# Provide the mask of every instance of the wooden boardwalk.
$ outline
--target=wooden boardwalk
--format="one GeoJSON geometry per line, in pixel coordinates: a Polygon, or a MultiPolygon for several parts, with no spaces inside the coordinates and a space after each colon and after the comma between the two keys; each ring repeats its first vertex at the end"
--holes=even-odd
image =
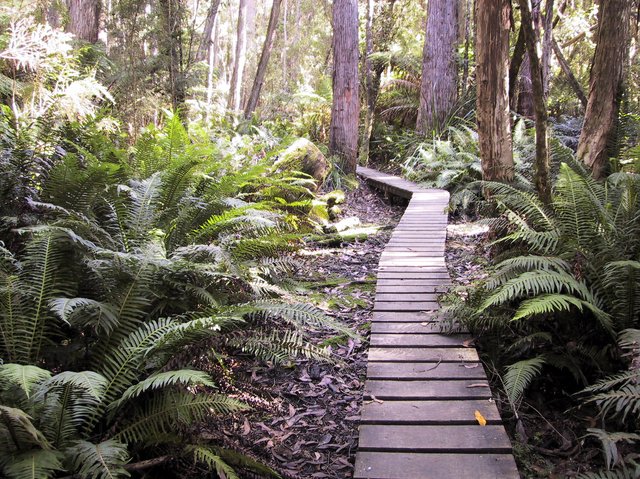
{"type": "Polygon", "coordinates": [[[447,191],[423,189],[411,182],[367,168],[358,168],[358,173],[373,186],[390,194],[409,199],[409,204],[380,259],[364,398],[354,479],[508,479],[519,478],[510,443],[491,395],[485,372],[475,349],[467,344],[465,334],[441,335],[433,313],[439,308],[437,296],[451,284],[444,259],[447,219],[446,208],[449,198],[447,191]],[[476,411],[488,421],[484,427],[478,424],[476,411]]]}

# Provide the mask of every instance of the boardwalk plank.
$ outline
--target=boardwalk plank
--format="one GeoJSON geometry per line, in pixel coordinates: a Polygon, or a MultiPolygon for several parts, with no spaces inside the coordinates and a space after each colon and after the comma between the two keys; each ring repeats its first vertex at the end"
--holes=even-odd
{"type": "Polygon", "coordinates": [[[369,402],[363,406],[360,420],[361,424],[386,424],[401,425],[405,424],[416,425],[441,425],[445,424],[464,425],[478,425],[475,415],[475,411],[479,411],[491,426],[501,424],[501,419],[494,401],[486,400],[452,400],[450,401],[386,401],[381,403],[374,401],[369,402]]]}
{"type": "Polygon", "coordinates": [[[486,380],[485,370],[479,362],[455,363],[436,363],[435,365],[430,363],[403,363],[381,362],[369,362],[367,370],[367,377],[371,380],[409,380],[432,379],[448,380],[453,379],[465,379],[486,380]]]}
{"type": "Polygon", "coordinates": [[[369,354],[369,361],[409,362],[448,362],[471,361],[479,361],[477,353],[474,348],[406,348],[400,349],[396,348],[376,347],[370,347],[369,354]]]}
{"type": "Polygon", "coordinates": [[[378,401],[411,400],[446,400],[491,399],[491,393],[486,381],[470,379],[464,380],[433,380],[396,381],[392,380],[368,380],[365,384],[365,400],[374,398],[378,401]],[[487,387],[469,387],[477,384],[487,384],[487,387]]]}
{"type": "Polygon", "coordinates": [[[461,479],[465,478],[482,479],[520,479],[512,454],[472,454],[466,455],[446,453],[421,454],[415,453],[363,452],[358,454],[355,467],[354,479],[461,479]]]}
{"type": "Polygon", "coordinates": [[[418,452],[444,452],[463,451],[467,453],[511,453],[511,445],[506,436],[502,426],[489,425],[482,427],[478,425],[470,426],[442,426],[402,425],[398,426],[362,425],[360,429],[360,438],[359,449],[370,451],[405,451],[413,453],[418,452]]]}
{"type": "Polygon", "coordinates": [[[389,347],[400,347],[404,348],[409,347],[465,347],[465,341],[470,341],[470,336],[459,334],[454,335],[434,334],[417,334],[413,335],[401,334],[397,334],[371,333],[370,346],[389,347]]]}

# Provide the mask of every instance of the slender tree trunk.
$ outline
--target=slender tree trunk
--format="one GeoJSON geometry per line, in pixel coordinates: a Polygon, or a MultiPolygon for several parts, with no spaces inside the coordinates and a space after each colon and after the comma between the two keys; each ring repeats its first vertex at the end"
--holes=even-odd
{"type": "Polygon", "coordinates": [[[357,0],[333,0],[333,102],[331,115],[329,152],[341,158],[343,171],[347,174],[354,174],[356,170],[359,116],[360,102],[359,96],[358,59],[358,5],[357,0]]]}
{"type": "Polygon", "coordinates": [[[555,39],[552,38],[552,45],[553,51],[563,72],[567,77],[570,85],[577,97],[580,101],[585,110],[587,105],[588,100],[580,84],[572,72],[568,63],[555,39]]]}
{"type": "Polygon", "coordinates": [[[428,7],[426,31],[423,55],[420,103],[416,128],[419,133],[424,134],[441,128],[447,116],[451,113],[457,98],[457,72],[456,51],[458,40],[458,0],[429,0],[428,7]]]}
{"type": "Polygon", "coordinates": [[[186,81],[183,68],[182,39],[183,30],[182,25],[182,19],[183,11],[182,0],[160,0],[159,5],[163,23],[162,40],[160,44],[168,60],[169,86],[168,90],[171,98],[173,111],[179,112],[184,109],[186,97],[186,81]]]}
{"type": "Polygon", "coordinates": [[[246,63],[247,43],[247,26],[248,0],[240,0],[238,14],[237,32],[235,53],[228,100],[228,108],[236,112],[241,111],[242,91],[242,87],[245,67],[246,63]]]}
{"type": "Polygon", "coordinates": [[[260,94],[265,78],[269,60],[273,47],[274,39],[279,19],[282,0],[273,0],[266,36],[254,81],[248,101],[245,110],[245,118],[250,118],[257,106],[260,94]]]}
{"type": "Polygon", "coordinates": [[[365,29],[365,50],[362,63],[364,76],[365,96],[366,109],[360,149],[361,164],[367,164],[369,155],[370,147],[369,143],[371,135],[375,105],[375,100],[373,94],[373,76],[371,58],[373,51],[373,41],[372,26],[374,10],[374,0],[367,0],[367,7],[365,29]]]}
{"type": "MultiPolygon", "coordinates": [[[[521,115],[527,118],[535,119],[535,108],[533,94],[533,83],[530,56],[526,54],[523,59],[518,80],[518,94],[516,106],[516,111],[521,115]]],[[[541,26],[540,2],[538,1],[532,7],[531,15],[536,38],[540,38],[541,26]]],[[[525,41],[525,52],[527,48],[526,37],[523,30],[523,34],[525,41]]]]}
{"type": "Polygon", "coordinates": [[[521,26],[519,31],[510,64],[509,73],[509,101],[511,110],[516,111],[517,109],[517,103],[519,95],[518,92],[518,83],[521,68],[525,57],[526,49],[524,35],[524,33],[521,26]]]}
{"type": "Polygon", "coordinates": [[[539,39],[534,28],[530,0],[519,0],[523,29],[529,60],[532,84],[535,116],[536,144],[536,156],[534,164],[534,183],[540,199],[546,204],[550,204],[551,200],[550,171],[548,148],[547,121],[547,113],[544,88],[543,71],[541,61],[538,55],[538,49],[539,39]]]}
{"type": "Polygon", "coordinates": [[[510,0],[476,0],[476,40],[477,112],[479,143],[484,180],[511,181],[514,175],[514,166],[512,150],[511,125],[509,110],[508,74],[509,70],[509,33],[511,21],[510,0]]]}
{"type": "Polygon", "coordinates": [[[220,4],[220,0],[212,0],[206,18],[205,25],[201,41],[199,45],[195,60],[200,61],[210,58],[210,53],[213,43],[212,35],[216,21],[220,4]]]}
{"type": "Polygon", "coordinates": [[[283,18],[283,38],[281,55],[282,67],[282,83],[284,86],[284,90],[288,92],[288,45],[289,40],[288,35],[288,18],[289,14],[288,7],[288,0],[284,0],[283,9],[284,9],[283,18]]]}
{"type": "Polygon", "coordinates": [[[544,20],[544,35],[542,41],[542,55],[541,62],[543,83],[545,98],[548,97],[549,90],[550,64],[552,50],[553,30],[554,0],[546,0],[544,20]]]}
{"type": "Polygon", "coordinates": [[[633,0],[601,0],[595,53],[591,70],[589,95],[584,122],[578,146],[577,155],[592,171],[594,177],[600,179],[606,177],[610,152],[608,146],[615,137],[617,120],[629,45],[630,19],[633,0]]]}
{"type": "Polygon", "coordinates": [[[462,94],[466,94],[468,87],[469,74],[470,66],[470,54],[471,32],[471,16],[469,0],[464,0],[464,46],[463,69],[461,81],[461,90],[462,94]]]}
{"type": "Polygon", "coordinates": [[[67,0],[68,12],[68,22],[66,26],[67,31],[74,34],[77,39],[91,43],[97,43],[100,29],[100,16],[102,8],[102,0],[67,0]]]}

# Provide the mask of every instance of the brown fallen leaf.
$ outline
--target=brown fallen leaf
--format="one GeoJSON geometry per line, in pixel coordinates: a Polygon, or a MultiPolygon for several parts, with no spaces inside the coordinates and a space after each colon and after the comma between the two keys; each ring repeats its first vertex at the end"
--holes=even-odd
{"type": "Polygon", "coordinates": [[[474,347],[473,346],[475,339],[472,338],[472,339],[465,340],[463,343],[463,346],[467,348],[472,347],[474,347]]]}

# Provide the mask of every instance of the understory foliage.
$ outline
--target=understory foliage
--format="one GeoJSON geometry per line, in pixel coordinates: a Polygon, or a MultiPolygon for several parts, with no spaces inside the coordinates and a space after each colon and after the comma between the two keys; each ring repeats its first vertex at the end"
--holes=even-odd
{"type": "MultiPolygon", "coordinates": [[[[633,173],[615,173],[603,182],[595,181],[582,166],[571,160],[560,165],[554,187],[552,204],[546,206],[539,200],[530,183],[521,181],[513,185],[485,182],[478,184],[488,193],[500,216],[491,222],[498,238],[493,245],[499,253],[488,277],[469,291],[466,302],[452,307],[474,332],[482,337],[482,343],[489,360],[497,366],[504,365],[502,380],[508,400],[514,409],[518,409],[528,388],[553,378],[566,394],[586,388],[577,398],[587,405],[598,405],[606,424],[618,431],[612,433],[603,428],[590,430],[590,434],[602,442],[608,468],[622,464],[616,448],[618,442],[633,442],[639,439],[640,409],[637,364],[625,372],[603,379],[606,374],[626,369],[638,353],[640,317],[640,176],[633,173]]],[[[629,464],[620,477],[626,477],[634,457],[628,457],[629,464]]]]}
{"type": "MultiPolygon", "coordinates": [[[[194,124],[188,131],[177,116],[167,112],[162,127],[149,126],[132,146],[111,120],[90,115],[75,122],[51,120],[52,116],[3,107],[0,119],[0,240],[0,471],[7,478],[45,478],[68,474],[96,478],[129,477],[137,461],[160,455],[159,464],[184,460],[229,478],[237,477],[234,467],[276,477],[276,473],[245,457],[201,440],[193,426],[209,417],[248,409],[239,399],[217,392],[216,379],[194,367],[193,358],[208,357],[217,362],[242,353],[280,364],[298,356],[330,360],[328,350],[308,342],[308,334],[323,326],[351,334],[311,306],[286,301],[296,266],[289,253],[299,248],[302,233],[314,224],[310,214],[316,207],[313,179],[298,172],[273,170],[268,159],[281,148],[278,139],[262,128],[243,135],[230,129],[206,130],[194,124]],[[31,122],[42,122],[42,128],[29,129],[31,122]]],[[[17,98],[17,104],[27,104],[27,99],[17,98]]]]}

